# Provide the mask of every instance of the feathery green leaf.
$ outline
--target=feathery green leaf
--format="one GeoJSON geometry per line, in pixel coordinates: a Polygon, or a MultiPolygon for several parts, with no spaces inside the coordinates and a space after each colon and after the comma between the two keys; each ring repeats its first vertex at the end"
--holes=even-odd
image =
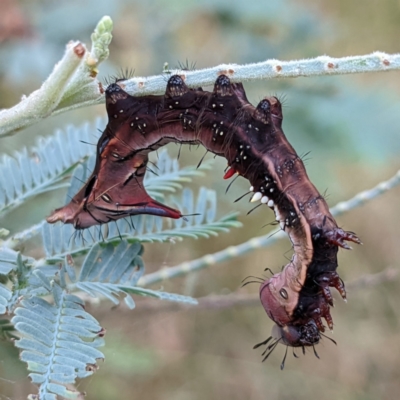
{"type": "Polygon", "coordinates": [[[181,201],[174,200],[174,205],[184,214],[192,214],[196,213],[200,215],[188,215],[185,219],[169,220],[161,217],[145,215],[139,215],[100,226],[96,226],[78,232],[69,224],[44,224],[42,230],[42,237],[48,262],[60,260],[68,254],[86,253],[96,242],[103,241],[115,243],[123,238],[132,243],[136,241],[145,242],[161,242],[175,240],[181,240],[185,237],[195,238],[217,236],[218,232],[226,232],[233,227],[238,227],[242,226],[236,219],[237,214],[232,214],[215,221],[217,204],[215,192],[209,189],[202,188],[195,202],[193,192],[185,187],[181,201]]]}
{"type": "Polygon", "coordinates": [[[31,372],[30,376],[33,382],[39,385],[39,395],[41,399],[54,398],[58,395],[70,398],[76,397],[78,393],[67,389],[66,385],[74,383],[77,378],[82,378],[90,375],[94,372],[97,361],[105,357],[97,348],[103,345],[102,328],[94,318],[84,310],[84,303],[77,297],[70,294],[56,283],[52,283],[59,288],[59,302],[53,305],[38,297],[25,298],[15,312],[12,322],[22,338],[16,342],[16,346],[22,350],[20,358],[28,364],[28,368],[31,372]]]}
{"type": "Polygon", "coordinates": [[[15,153],[13,157],[3,155],[0,165],[0,215],[8,212],[32,197],[61,187],[69,187],[67,175],[77,163],[94,153],[94,149],[89,143],[97,140],[92,135],[99,136],[98,128],[103,129],[106,121],[102,118],[98,118],[94,124],[86,124],[78,128],[70,126],[64,131],[57,131],[54,135],[47,138],[41,138],[36,146],[28,151],[26,148],[19,152],[15,153]]]}
{"type": "MultiPolygon", "coordinates": [[[[134,308],[135,304],[129,294],[136,294],[144,296],[150,296],[165,300],[181,302],[193,304],[197,304],[196,300],[190,297],[145,289],[136,286],[138,281],[144,272],[144,264],[141,257],[143,249],[141,244],[137,242],[131,243],[123,239],[116,247],[111,243],[94,245],[84,260],[80,273],[76,281],[69,286],[71,290],[81,290],[93,297],[102,296],[107,298],[115,304],[119,304],[120,298],[122,296],[129,308],[134,308]]],[[[67,263],[64,263],[64,267],[61,275],[67,273],[67,263]]]]}

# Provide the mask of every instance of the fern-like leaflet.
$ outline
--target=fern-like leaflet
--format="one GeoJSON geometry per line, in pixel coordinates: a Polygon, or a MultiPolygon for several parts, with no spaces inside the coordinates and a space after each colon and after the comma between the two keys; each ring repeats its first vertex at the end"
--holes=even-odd
{"type": "MultiPolygon", "coordinates": [[[[233,214],[217,219],[217,204],[215,192],[202,187],[196,197],[190,188],[183,189],[182,185],[210,168],[210,162],[204,162],[200,168],[192,167],[180,168],[177,160],[171,158],[166,151],[161,151],[156,161],[157,175],[149,175],[145,182],[149,192],[158,199],[166,199],[189,215],[185,220],[167,221],[158,217],[142,215],[74,233],[70,225],[40,223],[0,243],[0,314],[14,315],[12,319],[0,319],[0,336],[5,339],[16,338],[16,346],[22,350],[21,359],[27,363],[32,381],[39,385],[39,399],[75,398],[80,394],[71,387],[77,378],[84,378],[97,370],[96,361],[104,356],[97,348],[103,344],[103,331],[96,319],[85,311],[81,294],[108,299],[117,305],[122,299],[131,310],[135,305],[132,295],[149,296],[164,300],[196,304],[196,300],[190,297],[153,290],[138,286],[138,279],[144,275],[143,248],[141,243],[181,240],[185,238],[209,237],[241,225],[233,214]],[[21,242],[29,240],[40,232],[46,257],[36,259],[14,250],[21,242]],[[83,262],[79,262],[78,256],[85,255],[83,262]]],[[[75,192],[86,178],[94,163],[94,147],[81,142],[93,141],[92,134],[87,126],[79,129],[72,128],[41,141],[36,149],[17,153],[14,158],[6,157],[0,165],[0,177],[12,176],[0,190],[0,212],[2,216],[35,195],[62,187],[69,187],[67,196],[75,192]],[[70,154],[71,142],[78,143],[79,150],[75,155],[70,154]],[[23,174],[30,168],[32,172],[24,178],[23,174]],[[66,154],[61,155],[60,149],[66,149],[66,154]],[[71,171],[72,179],[67,180],[71,171]]]]}
{"type": "Polygon", "coordinates": [[[25,149],[15,153],[13,157],[3,155],[0,165],[0,212],[2,216],[34,196],[56,189],[69,186],[68,175],[77,164],[93,153],[94,146],[88,145],[88,143],[95,143],[99,135],[98,129],[104,125],[104,118],[98,118],[94,124],[85,124],[77,129],[70,125],[64,132],[60,130],[48,138],[41,138],[36,147],[29,150],[25,149]]]}

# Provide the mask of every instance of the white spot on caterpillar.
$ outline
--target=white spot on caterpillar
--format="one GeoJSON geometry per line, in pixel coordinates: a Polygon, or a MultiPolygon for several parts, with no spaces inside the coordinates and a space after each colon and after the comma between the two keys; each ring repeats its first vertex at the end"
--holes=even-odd
{"type": "Polygon", "coordinates": [[[216,106],[216,104],[212,104],[212,108],[215,108],[216,106]]]}
{"type": "Polygon", "coordinates": [[[143,123],[143,127],[146,127],[147,126],[146,123],[143,123]]]}
{"type": "Polygon", "coordinates": [[[274,206],[274,202],[272,199],[268,201],[268,205],[269,207],[273,207],[274,206]]]}
{"type": "Polygon", "coordinates": [[[261,200],[261,203],[265,204],[268,203],[269,199],[267,196],[263,196],[261,200]]]}
{"type": "Polygon", "coordinates": [[[262,196],[261,192],[256,192],[253,196],[251,200],[251,202],[254,202],[259,201],[262,197],[262,196]]]}
{"type": "Polygon", "coordinates": [[[132,121],[130,125],[132,128],[134,125],[134,123],[132,121]]]}
{"type": "Polygon", "coordinates": [[[125,111],[122,109],[118,112],[123,113],[125,111]]]}
{"type": "Polygon", "coordinates": [[[112,202],[111,198],[106,194],[103,194],[101,197],[105,202],[110,203],[112,202]]]}
{"type": "Polygon", "coordinates": [[[249,190],[249,191],[253,192],[251,191],[254,191],[254,187],[252,185],[249,190]]]}
{"type": "Polygon", "coordinates": [[[220,125],[223,125],[223,121],[220,121],[220,125]]]}
{"type": "Polygon", "coordinates": [[[224,133],[222,130],[220,133],[220,135],[221,137],[224,133]]]}
{"type": "Polygon", "coordinates": [[[169,109],[173,109],[173,106],[171,105],[170,104],[169,109]]]}
{"type": "Polygon", "coordinates": [[[272,194],[274,192],[274,188],[271,188],[270,191],[272,194]]]}
{"type": "Polygon", "coordinates": [[[137,118],[136,116],[135,120],[139,120],[138,116],[137,118]]]}
{"type": "Polygon", "coordinates": [[[247,158],[247,156],[244,156],[243,159],[246,160],[247,158]]]}

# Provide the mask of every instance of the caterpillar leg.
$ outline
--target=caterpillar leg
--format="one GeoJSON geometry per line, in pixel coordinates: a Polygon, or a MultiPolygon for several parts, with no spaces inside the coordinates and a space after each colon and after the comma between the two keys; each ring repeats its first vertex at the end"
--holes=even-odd
{"type": "Polygon", "coordinates": [[[325,236],[329,243],[345,249],[351,249],[351,247],[344,241],[350,241],[358,244],[362,244],[362,243],[359,238],[358,238],[354,232],[346,231],[340,228],[338,228],[325,233],[325,236]]]}
{"type": "Polygon", "coordinates": [[[325,298],[321,296],[318,301],[318,307],[317,307],[312,311],[311,316],[314,321],[320,332],[324,332],[325,331],[325,327],[323,323],[322,318],[324,318],[325,319],[329,329],[333,331],[333,321],[332,317],[330,313],[330,307],[325,298]]]}
{"type": "Polygon", "coordinates": [[[324,273],[318,276],[314,281],[321,287],[322,293],[325,299],[329,304],[329,305],[333,306],[333,298],[329,287],[334,287],[338,291],[342,298],[346,301],[346,292],[344,284],[342,280],[336,271],[324,273]]]}

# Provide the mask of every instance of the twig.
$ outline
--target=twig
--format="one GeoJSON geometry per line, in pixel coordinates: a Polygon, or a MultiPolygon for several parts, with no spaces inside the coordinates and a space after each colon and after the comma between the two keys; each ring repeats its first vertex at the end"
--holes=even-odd
{"type": "Polygon", "coordinates": [[[21,242],[28,240],[32,238],[41,232],[42,229],[45,222],[46,221],[42,221],[38,223],[21,232],[15,234],[11,237],[3,242],[0,239],[0,247],[3,246],[11,249],[15,249],[17,247],[21,244],[21,242]]]}
{"type": "Polygon", "coordinates": [[[389,267],[379,273],[364,275],[346,284],[346,291],[350,292],[359,290],[363,288],[376,286],[380,284],[398,279],[400,272],[398,268],[389,267]]]}
{"type": "Polygon", "coordinates": [[[76,71],[81,63],[86,50],[85,46],[79,42],[73,42],[68,44],[64,56],[44,83],[40,89],[34,92],[28,97],[23,98],[21,102],[14,107],[8,110],[4,110],[0,112],[0,135],[4,136],[21,127],[26,126],[37,119],[43,118],[49,115],[59,103],[69,81],[76,71]]]}
{"type": "Polygon", "coordinates": [[[360,192],[351,199],[345,202],[339,202],[336,206],[331,209],[332,215],[339,216],[351,209],[361,206],[365,203],[372,200],[377,197],[390,190],[396,186],[400,184],[400,169],[393,177],[386,181],[381,182],[373,188],[369,190],[360,192]]]}
{"type": "Polygon", "coordinates": [[[47,117],[61,109],[67,110],[85,105],[88,100],[91,105],[103,100],[103,89],[95,77],[98,73],[97,66],[108,57],[108,46],[111,40],[112,20],[108,17],[103,17],[99,22],[92,36],[92,50],[87,52],[85,45],[79,42],[68,42],[64,56],[56,65],[50,75],[40,88],[25,98],[13,108],[0,111],[0,137],[12,134],[17,130],[47,117]]]}
{"type": "MultiPolygon", "coordinates": [[[[256,63],[242,65],[234,64],[223,64],[214,67],[193,71],[184,71],[180,70],[166,71],[168,74],[177,73],[185,78],[186,84],[191,87],[205,86],[214,84],[216,78],[222,73],[227,75],[235,82],[264,79],[279,78],[306,77],[324,75],[334,75],[384,71],[400,69],[400,54],[395,54],[391,55],[380,52],[375,52],[368,55],[338,58],[334,58],[327,56],[320,56],[313,59],[309,59],[290,61],[282,61],[274,59],[256,63]]],[[[165,76],[152,76],[154,77],[143,78],[139,77],[130,79],[124,82],[125,90],[132,95],[136,95],[159,94],[165,90],[165,76]]]]}
{"type": "MultiPolygon", "coordinates": [[[[108,46],[111,40],[112,20],[108,17],[103,17],[97,26],[92,36],[92,50],[83,57],[85,53],[85,46],[79,42],[68,45],[66,54],[56,67],[53,72],[41,88],[23,100],[13,108],[0,112],[0,137],[12,134],[18,129],[33,123],[40,119],[81,107],[98,104],[104,101],[104,90],[99,82],[93,78],[98,74],[97,66],[108,57],[108,46]]],[[[165,76],[176,73],[184,77],[188,86],[193,87],[213,84],[217,76],[223,73],[229,76],[235,82],[264,79],[346,74],[387,71],[400,69],[400,54],[388,54],[380,52],[375,52],[368,55],[338,58],[322,56],[312,59],[290,61],[270,60],[257,63],[240,65],[236,64],[223,64],[213,67],[194,71],[172,70],[164,70],[164,74],[150,77],[136,77],[119,83],[129,94],[138,95],[159,94],[165,91],[165,76]]]]}
{"type": "MultiPolygon", "coordinates": [[[[137,308],[139,312],[146,313],[162,312],[186,310],[190,309],[194,311],[207,310],[222,310],[237,307],[245,307],[260,306],[260,301],[259,296],[254,294],[240,293],[234,293],[227,295],[211,295],[198,298],[198,305],[192,305],[168,302],[161,302],[145,298],[136,301],[141,304],[137,308]]],[[[365,275],[353,281],[346,284],[346,289],[348,293],[355,292],[363,288],[372,288],[386,282],[390,282],[398,279],[400,274],[400,270],[389,266],[388,268],[378,273],[365,275]]],[[[86,302],[98,304],[100,299],[95,299],[89,296],[85,293],[79,293],[79,297],[83,297],[86,302]]],[[[131,311],[122,301],[116,309],[124,312],[131,311]]]]}
{"type": "MultiPolygon", "coordinates": [[[[183,263],[174,267],[164,268],[156,272],[144,276],[139,281],[139,286],[147,286],[159,282],[163,280],[181,276],[186,274],[233,258],[234,257],[246,254],[256,249],[270,246],[278,240],[286,236],[284,232],[280,230],[276,230],[269,234],[251,239],[239,245],[229,247],[213,254],[209,254],[192,261],[183,263]]],[[[369,190],[360,193],[356,195],[348,201],[338,203],[331,211],[334,216],[340,215],[354,208],[358,207],[384,193],[396,186],[400,184],[400,170],[393,177],[386,181],[381,182],[375,187],[369,190]]]]}

